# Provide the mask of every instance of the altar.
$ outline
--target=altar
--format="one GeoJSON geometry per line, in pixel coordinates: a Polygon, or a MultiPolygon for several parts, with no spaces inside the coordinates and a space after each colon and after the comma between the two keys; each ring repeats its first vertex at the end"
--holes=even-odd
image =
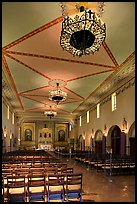
{"type": "Polygon", "coordinates": [[[53,145],[51,144],[39,144],[38,149],[40,150],[44,150],[53,151],[53,145]]]}

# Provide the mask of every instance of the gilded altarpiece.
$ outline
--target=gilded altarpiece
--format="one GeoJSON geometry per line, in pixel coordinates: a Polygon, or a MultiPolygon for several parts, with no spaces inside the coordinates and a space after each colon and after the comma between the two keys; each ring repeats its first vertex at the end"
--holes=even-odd
{"type": "Polygon", "coordinates": [[[52,129],[50,128],[41,128],[43,129],[39,129],[38,138],[38,149],[44,149],[51,150],[52,148],[52,129]]]}
{"type": "Polygon", "coordinates": [[[27,149],[30,149],[35,148],[35,123],[23,123],[22,127],[21,142],[21,146],[27,149]]]}
{"type": "Polygon", "coordinates": [[[69,140],[68,136],[69,138],[68,129],[68,124],[66,123],[58,123],[60,124],[55,124],[55,140],[54,145],[55,149],[57,147],[68,147],[69,145],[68,140],[69,142],[69,140]]]}

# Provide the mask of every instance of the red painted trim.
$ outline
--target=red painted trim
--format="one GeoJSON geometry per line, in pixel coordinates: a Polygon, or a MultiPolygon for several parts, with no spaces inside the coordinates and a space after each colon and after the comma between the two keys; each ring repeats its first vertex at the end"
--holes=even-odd
{"type": "Polygon", "coordinates": [[[108,68],[114,69],[117,67],[113,66],[107,65],[95,63],[81,61],[77,60],[73,60],[67,59],[56,57],[50,56],[40,55],[36,54],[28,53],[13,51],[8,51],[7,49],[6,53],[20,55],[25,56],[29,56],[41,58],[56,60],[60,61],[64,61],[68,62],[73,63],[83,64],[96,66],[108,68]]]}
{"type": "Polygon", "coordinates": [[[105,81],[103,81],[103,83],[98,86],[84,101],[72,112],[74,112],[81,106],[90,98],[91,98],[93,94],[97,92],[106,82],[106,81],[110,80],[113,76],[114,75],[120,70],[120,67],[121,69],[123,65],[131,59],[132,59],[133,56],[134,58],[135,52],[134,52],[129,56],[128,57],[121,65],[120,65],[116,71],[109,75],[105,81]]]}
{"type": "Polygon", "coordinates": [[[10,72],[10,70],[7,63],[4,55],[2,55],[2,59],[4,66],[5,67],[9,77],[11,84],[11,86],[15,92],[20,104],[22,109],[24,110],[24,108],[19,96],[18,92],[15,85],[14,81],[10,72]]]}
{"type": "Polygon", "coordinates": [[[104,48],[113,62],[117,68],[119,66],[118,62],[117,62],[112,53],[107,45],[105,41],[102,43],[102,44],[104,48]]]}
{"type": "Polygon", "coordinates": [[[125,61],[121,64],[120,64],[119,68],[120,68],[130,60],[135,56],[135,50],[132,54],[127,57],[125,61]]]}
{"type": "Polygon", "coordinates": [[[101,82],[103,83],[99,85],[87,98],[72,112],[74,112],[81,106],[90,98],[91,98],[94,93],[96,93],[96,91],[102,87],[106,82],[107,81],[111,78],[113,77],[113,75],[117,72],[114,72],[108,76],[105,81],[101,82]]]}
{"type": "Polygon", "coordinates": [[[50,86],[42,86],[44,87],[40,87],[33,89],[22,92],[18,93],[20,94],[23,94],[29,92],[41,89],[48,87],[50,86]]]}
{"type": "Polygon", "coordinates": [[[5,55],[12,59],[21,64],[35,72],[40,75],[50,80],[52,79],[47,76],[43,74],[31,67],[27,65],[19,60],[8,54],[5,55]]]}
{"type": "Polygon", "coordinates": [[[34,96],[39,97],[43,97],[47,98],[49,96],[39,95],[35,94],[37,95],[34,94],[26,94],[24,95],[24,93],[20,93],[20,95],[26,96],[32,96],[36,97],[34,96]]]}
{"type": "Polygon", "coordinates": [[[43,113],[42,109],[44,109],[44,107],[40,107],[38,108],[26,109],[25,111],[29,112],[35,110],[41,110],[43,113]]]}
{"type": "Polygon", "coordinates": [[[8,49],[20,43],[21,42],[22,42],[27,39],[37,34],[38,33],[43,31],[44,30],[45,30],[50,27],[62,21],[63,20],[63,16],[62,16],[58,18],[40,27],[27,34],[20,38],[7,45],[2,48],[4,49],[8,49]]]}
{"type": "Polygon", "coordinates": [[[22,94],[21,96],[28,99],[42,104],[46,105],[47,104],[40,101],[38,101],[34,99],[33,99],[22,94]]]}
{"type": "Polygon", "coordinates": [[[85,99],[83,97],[69,89],[65,87],[64,86],[65,89],[72,93],[76,95],[82,99],[85,99]]]}
{"type": "Polygon", "coordinates": [[[107,72],[113,71],[115,70],[111,69],[110,70],[98,72],[84,76],[75,78],[68,80],[66,81],[69,82],[75,80],[84,78],[96,75],[101,74],[107,72]]]}

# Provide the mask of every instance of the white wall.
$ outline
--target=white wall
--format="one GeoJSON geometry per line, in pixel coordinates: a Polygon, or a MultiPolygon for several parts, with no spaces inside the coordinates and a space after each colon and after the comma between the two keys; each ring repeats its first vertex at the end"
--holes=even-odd
{"type": "MultiPolygon", "coordinates": [[[[2,125],[3,131],[6,126],[7,135],[7,139],[8,151],[10,151],[10,133],[12,133],[15,138],[15,124],[13,126],[12,121],[12,112],[10,108],[9,115],[9,119],[7,119],[7,111],[8,107],[6,103],[7,102],[2,101],[2,125]]],[[[14,138],[12,138],[12,142],[14,139],[14,138]]]]}
{"type": "Polygon", "coordinates": [[[131,86],[118,94],[117,97],[117,108],[116,110],[112,112],[111,109],[111,100],[108,101],[103,104],[101,104],[100,109],[100,118],[97,118],[96,109],[92,111],[91,109],[90,114],[90,120],[88,124],[86,121],[86,112],[82,117],[82,125],[80,128],[79,123],[79,119],[78,122],[78,136],[82,134],[84,136],[85,134],[85,146],[89,146],[92,129],[93,128],[95,133],[99,128],[103,132],[104,127],[105,123],[108,129],[108,130],[114,125],[118,125],[121,129],[122,127],[122,123],[124,116],[126,120],[128,125],[128,131],[130,127],[135,120],[135,84],[132,86],[131,86]]]}

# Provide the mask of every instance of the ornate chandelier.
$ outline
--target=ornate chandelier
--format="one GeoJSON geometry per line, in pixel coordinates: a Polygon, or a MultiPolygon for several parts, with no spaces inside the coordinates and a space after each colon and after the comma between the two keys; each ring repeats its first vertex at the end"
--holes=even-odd
{"type": "Polygon", "coordinates": [[[59,83],[55,83],[57,84],[57,90],[51,91],[49,91],[49,96],[50,94],[49,99],[50,100],[56,102],[58,104],[61,102],[65,101],[67,96],[67,93],[62,91],[59,86],[59,83]]]}
{"type": "MultiPolygon", "coordinates": [[[[50,110],[49,111],[45,111],[44,114],[46,116],[50,118],[50,119],[56,116],[57,114],[57,112],[50,110]]],[[[51,105],[50,108],[51,110],[51,105]]]]}
{"type": "Polygon", "coordinates": [[[94,54],[94,52],[99,50],[99,48],[105,39],[106,35],[106,27],[102,20],[99,17],[94,11],[88,9],[83,6],[78,6],[75,8],[79,9],[79,14],[74,16],[74,18],[72,18],[66,15],[64,18],[62,25],[62,29],[60,39],[60,44],[62,48],[70,53],[74,56],[79,56],[85,55],[94,54]]]}

